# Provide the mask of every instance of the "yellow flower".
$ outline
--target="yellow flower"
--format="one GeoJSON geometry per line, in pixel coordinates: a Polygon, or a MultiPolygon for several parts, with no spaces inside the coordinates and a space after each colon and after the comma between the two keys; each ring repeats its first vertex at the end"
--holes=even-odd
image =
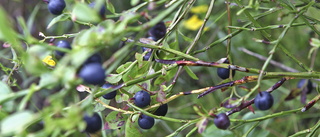
{"type": "Polygon", "coordinates": [[[190,30],[196,30],[200,28],[204,21],[199,19],[197,15],[194,15],[188,19],[184,24],[185,27],[190,30]]]}
{"type": "Polygon", "coordinates": [[[193,7],[191,9],[192,14],[193,13],[203,13],[207,12],[208,8],[208,5],[201,5],[193,7]]]}
{"type": "Polygon", "coordinates": [[[46,56],[42,61],[48,65],[52,67],[56,65],[56,63],[52,58],[52,56],[46,56]]]}

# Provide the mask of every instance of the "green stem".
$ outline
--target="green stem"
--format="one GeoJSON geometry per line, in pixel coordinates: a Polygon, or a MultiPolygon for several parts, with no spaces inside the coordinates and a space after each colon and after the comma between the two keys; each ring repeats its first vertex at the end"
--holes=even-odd
{"type": "Polygon", "coordinates": [[[276,117],[282,116],[293,113],[297,113],[301,111],[300,110],[303,108],[299,108],[297,109],[285,111],[283,111],[276,113],[272,114],[257,118],[253,119],[246,120],[238,119],[230,119],[230,121],[235,122],[251,123],[252,122],[260,121],[276,117]]]}
{"type": "Polygon", "coordinates": [[[196,119],[189,122],[185,124],[180,127],[174,132],[169,135],[167,135],[167,137],[171,137],[175,136],[180,132],[191,125],[193,125],[194,124],[200,120],[202,119],[200,118],[198,119],[196,119]]]}
{"type": "Polygon", "coordinates": [[[253,130],[259,125],[260,121],[256,122],[242,137],[247,137],[249,135],[252,130],[253,130]]]}
{"type": "MultiPolygon", "coordinates": [[[[172,118],[161,116],[155,115],[151,113],[150,113],[147,111],[141,108],[136,106],[129,102],[128,101],[128,105],[133,108],[137,110],[138,110],[145,115],[158,119],[160,119],[173,122],[182,123],[190,123],[191,121],[195,121],[193,120],[187,120],[172,118]]],[[[197,120],[199,119],[194,119],[197,120]]]]}

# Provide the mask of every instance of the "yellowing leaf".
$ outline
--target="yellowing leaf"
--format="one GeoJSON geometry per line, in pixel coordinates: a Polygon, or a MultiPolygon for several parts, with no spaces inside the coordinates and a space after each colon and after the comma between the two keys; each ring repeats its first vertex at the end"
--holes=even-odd
{"type": "Polygon", "coordinates": [[[205,13],[208,9],[208,5],[200,5],[198,6],[192,7],[191,9],[191,13],[205,13]]]}
{"type": "Polygon", "coordinates": [[[46,56],[42,61],[48,65],[51,66],[55,66],[56,64],[56,63],[52,58],[52,56],[46,56]]]}
{"type": "Polygon", "coordinates": [[[200,28],[204,21],[199,19],[197,15],[193,15],[192,17],[187,20],[184,24],[185,27],[190,30],[196,30],[200,28]]]}

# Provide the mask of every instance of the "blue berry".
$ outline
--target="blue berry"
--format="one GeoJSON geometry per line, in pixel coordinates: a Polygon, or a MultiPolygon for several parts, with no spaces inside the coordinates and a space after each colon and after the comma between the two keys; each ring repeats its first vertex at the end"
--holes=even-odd
{"type": "Polygon", "coordinates": [[[66,4],[64,0],[50,0],[48,4],[48,8],[49,12],[55,15],[59,15],[63,13],[62,12],[66,6],[66,4]]]}
{"type": "Polygon", "coordinates": [[[134,96],[134,101],[135,105],[142,108],[147,106],[149,105],[151,101],[150,94],[147,92],[142,90],[142,91],[137,92],[134,96]]]}
{"type": "Polygon", "coordinates": [[[84,81],[84,82],[95,85],[99,85],[104,83],[106,78],[105,71],[102,67],[100,63],[91,63],[83,66],[79,72],[79,77],[83,79],[84,81]]]}
{"type": "Polygon", "coordinates": [[[102,61],[102,60],[101,56],[97,53],[95,54],[94,54],[86,60],[84,64],[96,63],[100,63],[101,65],[102,61]]]}
{"type": "Polygon", "coordinates": [[[100,114],[95,113],[91,116],[89,116],[85,115],[84,118],[83,118],[86,123],[86,127],[85,132],[92,133],[94,133],[98,131],[102,128],[102,121],[99,115],[100,114]]]}
{"type": "Polygon", "coordinates": [[[313,86],[311,81],[306,79],[301,79],[298,83],[297,88],[303,89],[306,88],[307,94],[311,93],[313,89],[313,86]],[[307,82],[309,83],[306,83],[307,82]],[[308,85],[305,85],[306,84],[308,85]]]}
{"type": "Polygon", "coordinates": [[[273,104],[274,100],[272,95],[268,92],[265,91],[258,93],[255,98],[254,103],[256,107],[260,110],[267,110],[271,108],[273,104]]]}
{"type": "MultiPolygon", "coordinates": [[[[72,48],[69,42],[65,40],[61,40],[62,41],[58,41],[56,44],[57,47],[62,48],[72,49],[72,48]]],[[[55,51],[55,55],[59,57],[60,57],[64,56],[65,52],[57,51],[55,51]]]]}
{"type": "Polygon", "coordinates": [[[161,116],[165,116],[168,110],[168,105],[166,104],[164,104],[160,106],[159,107],[154,113],[156,115],[161,116]]]}
{"type": "MultiPolygon", "coordinates": [[[[115,98],[115,97],[117,93],[116,91],[112,91],[112,92],[106,94],[102,96],[103,98],[109,100],[107,99],[111,99],[115,98]]],[[[107,83],[103,85],[102,88],[106,89],[112,87],[113,85],[107,83]]]]}
{"type": "MultiPolygon", "coordinates": [[[[102,6],[99,11],[100,18],[101,16],[103,18],[105,15],[106,9],[105,5],[102,5],[102,6]]],[[[89,4],[89,7],[94,8],[95,4],[95,2],[93,2],[89,4]]]]}
{"type": "Polygon", "coordinates": [[[214,123],[216,127],[220,129],[224,129],[224,130],[228,128],[230,125],[230,120],[228,116],[224,113],[219,113],[221,114],[216,115],[214,119],[214,123]]]}
{"type": "Polygon", "coordinates": [[[153,40],[156,41],[157,41],[165,36],[166,32],[166,27],[164,23],[165,22],[160,22],[158,23],[149,30],[148,33],[153,40]]]}
{"type": "Polygon", "coordinates": [[[148,129],[152,128],[155,122],[155,119],[152,117],[150,117],[146,115],[142,114],[139,118],[138,121],[138,125],[143,129],[148,129]]]}
{"type": "MultiPolygon", "coordinates": [[[[218,68],[217,71],[218,76],[222,79],[226,79],[230,77],[230,69],[222,68],[218,68]]],[[[232,76],[233,78],[235,74],[235,70],[232,70],[232,76]]],[[[227,60],[223,63],[229,63],[229,61],[227,60]]]]}

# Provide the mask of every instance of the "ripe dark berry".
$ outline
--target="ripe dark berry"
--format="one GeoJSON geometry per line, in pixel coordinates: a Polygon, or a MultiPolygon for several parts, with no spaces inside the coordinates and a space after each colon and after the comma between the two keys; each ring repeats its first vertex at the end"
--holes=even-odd
{"type": "MultiPolygon", "coordinates": [[[[218,76],[222,79],[226,79],[229,78],[230,74],[230,69],[222,68],[218,68],[217,71],[218,76]]],[[[235,74],[235,70],[232,70],[232,76],[233,78],[235,74]]]]}
{"type": "Polygon", "coordinates": [[[256,107],[260,110],[267,110],[271,108],[273,104],[274,100],[273,101],[273,97],[269,92],[263,91],[259,93],[258,93],[255,98],[254,103],[256,107]]]}
{"type": "MultiPolygon", "coordinates": [[[[117,93],[118,92],[114,91],[109,93],[108,93],[102,96],[104,99],[111,99],[115,98],[115,97],[117,93]]],[[[106,89],[112,87],[112,85],[107,83],[103,85],[103,86],[101,87],[106,89]]]]}
{"type": "Polygon", "coordinates": [[[168,110],[168,105],[166,104],[164,104],[160,106],[159,107],[154,113],[156,115],[161,116],[165,116],[168,110]]]}
{"type": "Polygon", "coordinates": [[[165,22],[160,22],[158,23],[149,30],[148,33],[152,38],[154,41],[157,41],[165,36],[166,32],[166,27],[164,23],[165,22]]]}
{"type": "MultiPolygon", "coordinates": [[[[58,41],[56,44],[57,47],[62,48],[72,49],[72,48],[69,42],[65,40],[61,40],[62,41],[58,41]]],[[[55,51],[55,55],[59,57],[60,57],[64,56],[65,52],[57,51],[55,51]]]]}
{"type": "Polygon", "coordinates": [[[48,4],[48,8],[49,12],[55,15],[59,15],[63,13],[62,12],[66,6],[66,4],[64,0],[50,0],[48,4]]]}
{"type": "MultiPolygon", "coordinates": [[[[226,79],[230,77],[230,69],[222,68],[218,68],[217,71],[218,76],[222,79],[226,79]]],[[[232,70],[232,76],[233,78],[235,74],[235,70],[232,70]]],[[[229,63],[229,61],[227,60],[225,60],[224,63],[229,63]]]]}
{"type": "Polygon", "coordinates": [[[86,60],[84,64],[96,63],[100,63],[101,65],[102,61],[102,60],[101,56],[97,53],[95,54],[94,54],[86,60]]]}
{"type": "Polygon", "coordinates": [[[137,92],[134,96],[134,101],[135,105],[142,108],[147,106],[149,105],[151,101],[150,94],[147,92],[142,90],[142,91],[137,92]]]}
{"type": "Polygon", "coordinates": [[[216,127],[220,129],[224,129],[224,130],[228,128],[230,125],[230,120],[228,116],[224,113],[219,113],[221,114],[216,115],[214,119],[214,123],[216,127]]]}
{"type": "Polygon", "coordinates": [[[83,66],[79,72],[79,77],[83,79],[84,81],[84,82],[95,85],[99,85],[104,83],[106,78],[105,71],[102,67],[100,63],[91,63],[83,66]]]}
{"type": "Polygon", "coordinates": [[[313,86],[311,81],[306,79],[301,79],[298,83],[297,88],[303,89],[306,88],[307,94],[311,93],[313,89],[313,86]],[[306,83],[307,82],[309,83],[306,83]]]}
{"type": "MultiPolygon", "coordinates": [[[[105,5],[102,5],[99,11],[100,18],[101,16],[103,18],[105,15],[106,8],[105,5]]],[[[95,2],[93,2],[89,4],[89,7],[94,8],[95,4],[95,2]]]]}
{"type": "Polygon", "coordinates": [[[100,114],[95,113],[91,116],[89,116],[85,115],[83,118],[86,123],[86,127],[85,132],[94,133],[98,131],[102,128],[102,121],[99,115],[100,114]]]}
{"type": "Polygon", "coordinates": [[[138,121],[138,125],[143,129],[148,129],[152,128],[155,122],[155,119],[152,117],[150,117],[146,115],[142,114],[139,118],[138,121]]]}

